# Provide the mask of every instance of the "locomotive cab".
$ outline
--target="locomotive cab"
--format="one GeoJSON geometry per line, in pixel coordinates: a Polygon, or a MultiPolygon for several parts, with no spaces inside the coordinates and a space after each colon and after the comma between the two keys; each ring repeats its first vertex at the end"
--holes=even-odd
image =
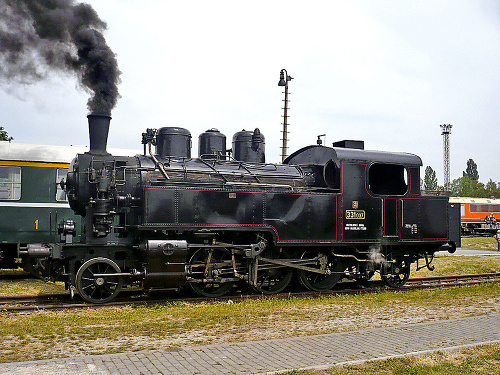
{"type": "Polygon", "coordinates": [[[339,227],[343,241],[378,241],[385,243],[409,244],[413,241],[424,241],[435,242],[436,250],[448,239],[447,212],[447,197],[423,197],[420,192],[420,169],[422,162],[418,156],[405,153],[393,153],[347,148],[331,148],[318,145],[305,147],[291,155],[284,162],[288,164],[312,164],[324,166],[324,175],[328,185],[333,186],[339,185],[341,194],[341,208],[339,218],[343,223],[339,227]],[[328,169],[336,171],[330,173],[328,169]]]}

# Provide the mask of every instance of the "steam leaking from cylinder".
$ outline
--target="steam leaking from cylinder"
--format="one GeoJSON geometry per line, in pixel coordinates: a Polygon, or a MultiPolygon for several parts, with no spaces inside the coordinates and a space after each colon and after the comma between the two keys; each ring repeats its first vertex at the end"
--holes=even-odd
{"type": "Polygon", "coordinates": [[[95,11],[89,4],[77,3],[73,0],[1,0],[0,5],[0,83],[29,85],[47,78],[51,72],[64,72],[76,75],[80,85],[91,94],[87,104],[90,112],[109,115],[119,97],[118,88],[120,74],[115,55],[109,47],[102,33],[107,27],[106,23],[100,19],[95,11]]]}

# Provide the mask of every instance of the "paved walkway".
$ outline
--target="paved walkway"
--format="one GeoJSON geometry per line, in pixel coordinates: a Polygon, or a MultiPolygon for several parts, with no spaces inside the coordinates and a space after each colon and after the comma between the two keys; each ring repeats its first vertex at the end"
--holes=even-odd
{"type": "Polygon", "coordinates": [[[0,374],[62,375],[107,374],[266,374],[293,369],[313,368],[318,369],[330,367],[335,364],[430,352],[438,350],[453,349],[487,343],[500,342],[500,313],[466,318],[356,331],[285,339],[190,347],[173,350],[157,350],[126,353],[0,364],[0,374]]]}

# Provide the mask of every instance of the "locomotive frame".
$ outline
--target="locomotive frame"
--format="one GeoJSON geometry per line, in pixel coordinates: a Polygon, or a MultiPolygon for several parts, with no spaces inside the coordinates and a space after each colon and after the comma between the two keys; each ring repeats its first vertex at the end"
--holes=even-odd
{"type": "Polygon", "coordinates": [[[21,252],[27,263],[51,280],[64,280],[70,290],[76,289],[85,301],[101,303],[114,299],[123,286],[140,285],[149,291],[181,288],[188,285],[200,295],[218,297],[228,292],[236,285],[246,284],[263,295],[281,292],[294,278],[309,290],[329,290],[343,277],[366,281],[379,271],[383,280],[388,286],[401,287],[409,277],[411,263],[423,258],[428,269],[436,251],[446,248],[452,253],[456,247],[449,238],[447,197],[427,197],[420,194],[420,157],[411,154],[382,152],[340,147],[307,146],[290,155],[282,164],[264,164],[264,137],[259,131],[247,132],[233,142],[233,147],[246,147],[232,152],[247,160],[225,160],[225,145],[202,151],[199,158],[190,158],[190,133],[175,127],[158,131],[150,129],[143,135],[143,144],[149,148],[150,156],[113,156],[105,150],[110,117],[101,115],[89,115],[91,146],[89,152],[77,155],[71,166],[65,186],[72,209],[82,217],[81,242],[74,242],[75,226],[70,220],[60,224],[61,243],[30,244],[21,252]],[[156,144],[157,154],[151,151],[156,144]]]}

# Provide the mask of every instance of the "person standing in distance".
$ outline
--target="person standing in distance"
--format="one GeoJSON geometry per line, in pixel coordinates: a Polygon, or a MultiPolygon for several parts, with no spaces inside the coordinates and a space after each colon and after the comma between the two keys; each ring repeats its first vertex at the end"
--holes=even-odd
{"type": "Polygon", "coordinates": [[[500,231],[499,229],[494,237],[497,241],[498,247],[498,251],[500,251],[500,231]]]}

